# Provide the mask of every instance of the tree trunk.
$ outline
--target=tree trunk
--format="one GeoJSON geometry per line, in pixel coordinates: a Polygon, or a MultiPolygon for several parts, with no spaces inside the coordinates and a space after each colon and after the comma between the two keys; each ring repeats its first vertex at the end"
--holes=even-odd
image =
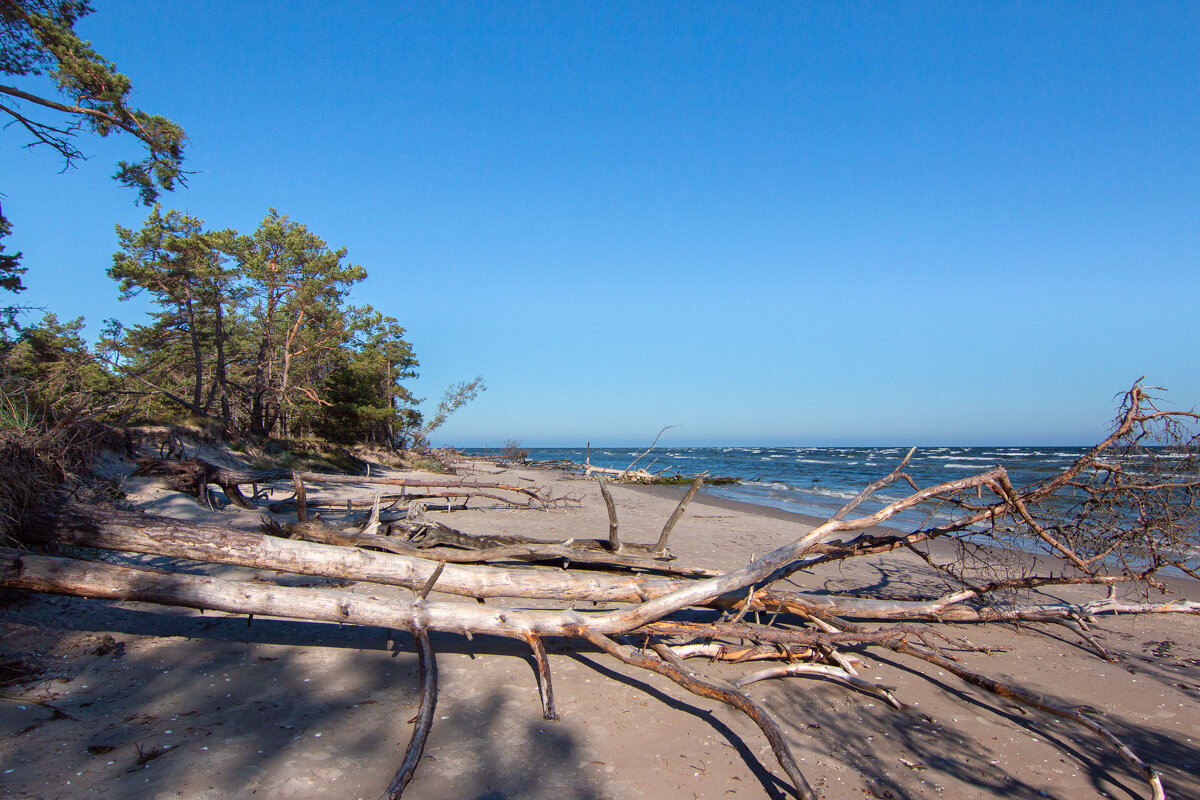
{"type": "Polygon", "coordinates": [[[193,300],[190,287],[186,287],[185,292],[185,305],[190,345],[192,350],[194,376],[192,398],[192,413],[198,415],[203,414],[203,356],[200,343],[193,300]]]}
{"type": "Polygon", "coordinates": [[[266,417],[265,400],[268,389],[267,356],[269,345],[269,341],[265,336],[260,344],[256,360],[253,388],[251,396],[250,419],[250,431],[253,435],[267,437],[269,430],[266,425],[266,417]]]}

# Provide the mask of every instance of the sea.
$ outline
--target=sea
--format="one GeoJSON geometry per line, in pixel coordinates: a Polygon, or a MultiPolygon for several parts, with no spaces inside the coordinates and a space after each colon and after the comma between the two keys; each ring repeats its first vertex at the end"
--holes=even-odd
{"type": "MultiPolygon", "coordinates": [[[[823,518],[830,516],[869,484],[889,474],[902,460],[909,448],[888,447],[658,447],[639,461],[637,467],[668,475],[701,473],[738,478],[736,484],[706,485],[700,491],[713,496],[823,518]]],[[[904,470],[922,488],[985,471],[997,465],[1005,466],[1015,487],[1035,483],[1062,471],[1088,450],[1084,447],[919,447],[904,470]]],[[[590,461],[595,466],[623,469],[646,450],[642,448],[590,448],[590,461]]],[[[584,448],[530,448],[529,462],[563,460],[583,462],[589,451],[584,448]]],[[[878,491],[855,512],[871,512],[909,493],[909,484],[899,481],[878,491]]],[[[903,512],[885,524],[908,530],[927,521],[927,510],[903,512]]]]}

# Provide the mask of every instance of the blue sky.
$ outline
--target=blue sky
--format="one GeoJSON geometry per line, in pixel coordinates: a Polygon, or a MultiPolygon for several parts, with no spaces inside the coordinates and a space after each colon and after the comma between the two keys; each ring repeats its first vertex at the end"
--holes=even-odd
{"type": "MultiPolygon", "coordinates": [[[[216,226],[251,231],[272,206],[304,223],[371,273],[354,297],[401,319],[423,364],[415,392],[436,402],[446,384],[482,374],[490,388],[433,437],[440,444],[646,444],[664,424],[670,444],[1084,444],[1101,436],[1114,411],[1113,396],[1141,375],[1166,388],[1175,407],[1196,405],[1200,235],[1200,8],[1190,3],[798,3],[762,4],[147,2],[100,1],[78,29],[135,82],[135,104],[179,122],[189,134],[190,185],[165,201],[216,226]]],[[[137,155],[130,141],[82,140],[91,159],[63,175],[52,152],[22,150],[19,130],[0,130],[0,193],[14,232],[5,245],[26,255],[26,302],[87,320],[93,335],[107,316],[135,320],[146,306],[122,302],[105,274],[116,242],[112,225],[138,226],[147,212],[109,178],[118,159],[137,155]]]]}

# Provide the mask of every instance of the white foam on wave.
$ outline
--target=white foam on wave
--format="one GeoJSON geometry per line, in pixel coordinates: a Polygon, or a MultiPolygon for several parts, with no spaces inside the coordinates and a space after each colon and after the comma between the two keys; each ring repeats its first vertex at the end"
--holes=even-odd
{"type": "Polygon", "coordinates": [[[805,493],[824,497],[843,499],[851,499],[857,496],[858,492],[845,490],[827,489],[816,487],[812,487],[804,490],[805,493]]]}
{"type": "Polygon", "coordinates": [[[779,490],[780,491],[795,491],[796,488],[785,483],[774,481],[741,481],[739,485],[758,488],[779,490]]]}
{"type": "Polygon", "coordinates": [[[939,460],[977,461],[987,462],[992,463],[993,459],[987,457],[977,456],[971,456],[951,454],[952,455],[947,455],[929,456],[929,458],[939,460]]]}
{"type": "MultiPolygon", "coordinates": [[[[809,495],[837,500],[848,500],[858,496],[860,489],[837,489],[814,486],[793,490],[799,495],[809,495]]],[[[880,492],[872,495],[867,505],[881,506],[903,499],[898,496],[880,492]]]]}

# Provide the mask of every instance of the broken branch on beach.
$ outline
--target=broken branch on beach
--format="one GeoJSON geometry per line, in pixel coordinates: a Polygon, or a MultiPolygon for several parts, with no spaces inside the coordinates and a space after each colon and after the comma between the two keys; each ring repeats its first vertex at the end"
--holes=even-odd
{"type": "MultiPolygon", "coordinates": [[[[1108,613],[1200,613],[1200,602],[1153,600],[1162,585],[1154,576],[1170,567],[1196,575],[1196,465],[1195,413],[1162,412],[1140,385],[1129,391],[1113,434],[1062,473],[1030,486],[1014,487],[1003,467],[923,488],[904,473],[907,459],[814,529],[733,571],[721,573],[672,566],[655,557],[698,485],[681,502],[655,545],[620,542],[614,502],[606,536],[541,542],[525,537],[481,537],[415,517],[383,526],[377,496],[366,523],[338,530],[316,518],[280,528],[293,539],[179,522],[105,509],[73,507],[35,535],[42,542],[158,555],[356,581],[364,590],[285,586],[260,580],[225,579],[12,550],[0,550],[0,585],[11,588],[411,631],[418,639],[430,631],[521,640],[533,652],[543,716],[556,716],[544,638],[555,637],[593,648],[629,666],[662,674],[692,693],[722,702],[746,714],[763,732],[798,797],[817,796],[793,755],[783,725],[749,697],[745,689],[765,679],[829,680],[851,692],[870,692],[904,714],[902,695],[859,679],[855,673],[874,652],[905,656],[904,666],[940,688],[937,669],[1009,703],[1075,724],[1112,750],[1155,799],[1165,797],[1160,775],[1121,737],[1087,708],[1072,706],[986,674],[987,650],[945,630],[941,622],[1064,624],[1087,641],[1092,620],[1108,613]],[[899,551],[915,554],[944,588],[930,597],[876,597],[866,588],[827,594],[784,590],[780,582],[813,565],[899,551]],[[876,526],[908,510],[936,507],[936,523],[913,530],[880,531],[876,526]],[[757,666],[727,684],[686,661],[698,657],[757,666]],[[1095,589],[1101,595],[1079,603],[1046,597],[1045,588],[1062,585],[1095,589]],[[869,513],[857,511],[880,489],[905,484],[912,490],[869,513]],[[555,602],[552,608],[518,608],[475,602],[491,598],[536,598],[555,602]],[[412,592],[377,598],[371,584],[391,584],[412,592]],[[950,557],[928,547],[936,540],[951,541],[950,557]],[[433,592],[473,601],[439,599],[433,592]]],[[[410,774],[426,730],[416,732],[397,779],[410,774]]],[[[432,648],[420,658],[432,669],[432,648]]],[[[390,797],[404,790],[394,781],[390,797]]]]}
{"type": "MultiPolygon", "coordinates": [[[[212,508],[208,485],[219,486],[233,505],[247,509],[257,508],[242,492],[240,487],[246,485],[258,486],[284,480],[293,482],[295,494],[292,500],[269,505],[273,512],[298,509],[303,503],[307,509],[321,505],[306,497],[306,484],[345,486],[399,486],[400,492],[390,497],[395,501],[417,502],[433,498],[457,499],[485,498],[509,507],[542,509],[579,504],[576,498],[548,496],[541,487],[448,478],[443,479],[341,475],[280,469],[263,471],[243,471],[218,466],[197,458],[183,459],[145,458],[138,460],[138,474],[163,478],[167,486],[197,498],[208,508],[212,508]],[[406,489],[435,490],[407,494],[406,489]]],[[[346,506],[346,500],[321,501],[331,509],[346,506]]]]}

